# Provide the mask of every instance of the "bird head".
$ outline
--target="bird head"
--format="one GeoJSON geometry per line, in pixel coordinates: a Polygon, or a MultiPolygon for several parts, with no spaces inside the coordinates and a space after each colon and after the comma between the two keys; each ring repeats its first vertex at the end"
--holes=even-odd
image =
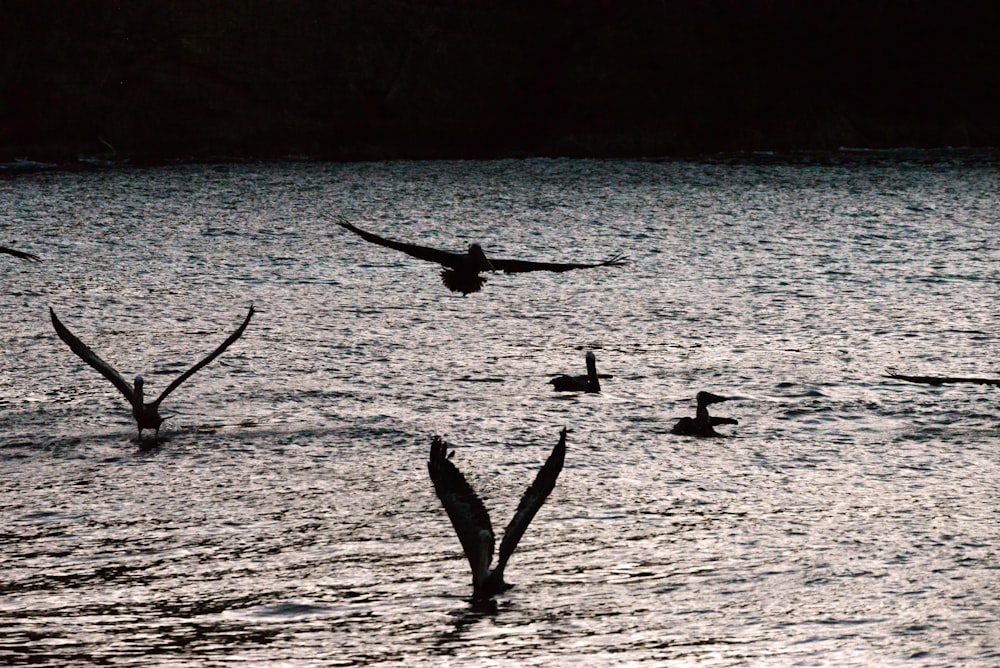
{"type": "Polygon", "coordinates": [[[726,401],[730,398],[717,395],[704,391],[700,391],[696,396],[696,401],[699,406],[704,406],[725,401],[726,401]]]}
{"type": "Polygon", "coordinates": [[[478,243],[474,243],[469,246],[468,254],[474,261],[480,271],[495,271],[495,269],[478,243]]]}

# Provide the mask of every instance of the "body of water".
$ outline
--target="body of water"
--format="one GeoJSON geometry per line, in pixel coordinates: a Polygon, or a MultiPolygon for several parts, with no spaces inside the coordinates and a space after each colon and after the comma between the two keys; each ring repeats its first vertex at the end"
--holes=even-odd
{"type": "Polygon", "coordinates": [[[226,165],[25,174],[0,179],[0,243],[43,256],[40,265],[0,255],[0,537],[0,662],[41,665],[349,665],[994,666],[1000,663],[1000,404],[994,386],[918,386],[885,378],[887,372],[1000,377],[997,308],[1000,295],[1000,170],[991,156],[896,154],[769,162],[568,161],[226,165]],[[504,527],[564,425],[570,429],[565,469],[507,568],[512,588],[490,612],[472,606],[469,567],[426,473],[432,434],[455,445],[454,461],[485,500],[497,529],[504,527]],[[371,244],[335,225],[338,216],[384,236],[458,251],[477,240],[492,257],[596,262],[621,251],[633,260],[628,266],[552,274],[491,275],[483,291],[463,298],[444,289],[435,266],[371,244]],[[152,396],[234,330],[252,302],[257,312],[243,338],[166,399],[162,445],[142,451],[125,399],[55,336],[47,308],[127,378],[141,372],[152,396]],[[692,414],[699,389],[733,397],[712,412],[740,420],[716,440],[673,436],[675,418],[692,414]],[[546,380],[558,373],[582,373],[588,349],[607,378],[600,395],[554,394],[546,380]]]}

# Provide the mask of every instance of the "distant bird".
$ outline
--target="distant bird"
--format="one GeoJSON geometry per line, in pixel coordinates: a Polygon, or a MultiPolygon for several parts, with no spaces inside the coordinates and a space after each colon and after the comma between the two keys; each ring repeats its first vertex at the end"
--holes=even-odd
{"type": "Polygon", "coordinates": [[[721,436],[712,427],[724,424],[738,424],[737,420],[730,418],[710,417],[707,407],[708,405],[728,400],[728,398],[713,394],[702,390],[696,396],[697,409],[695,418],[683,417],[678,420],[672,430],[672,434],[679,435],[707,437],[721,436]]]}
{"type": "Polygon", "coordinates": [[[994,379],[974,377],[950,377],[928,376],[915,376],[898,374],[890,370],[886,377],[913,383],[928,384],[934,386],[939,386],[943,384],[956,383],[966,383],[988,385],[1000,386],[1000,379],[994,379]]]}
{"type": "Polygon", "coordinates": [[[564,272],[571,270],[609,266],[620,266],[627,263],[627,259],[617,255],[606,261],[597,263],[552,263],[488,258],[479,244],[471,244],[467,253],[456,253],[387,239],[372,233],[364,231],[345,221],[337,220],[340,226],[362,237],[366,241],[402,252],[414,257],[442,265],[441,278],[445,286],[453,292],[460,292],[465,295],[479,291],[488,280],[479,273],[487,271],[502,271],[509,274],[536,271],[564,272]]]}
{"type": "Polygon", "coordinates": [[[495,535],[488,513],[480,499],[457,468],[450,460],[447,443],[436,435],[432,441],[428,469],[437,495],[444,507],[456,532],[471,567],[473,578],[473,598],[477,601],[486,601],[512,587],[503,580],[504,570],[510,557],[531,521],[553,489],[565,459],[567,429],[561,431],[559,441],[531,485],[523,495],[513,518],[507,526],[500,546],[497,566],[490,570],[495,546],[495,535]]]}
{"type": "Polygon", "coordinates": [[[41,261],[39,257],[33,254],[1,246],[0,247],[0,254],[7,254],[22,259],[37,262],[41,261]]]}
{"type": "MultiPolygon", "coordinates": [[[[588,351],[585,356],[588,375],[578,376],[572,376],[564,374],[553,378],[548,382],[553,385],[553,390],[560,392],[575,392],[598,393],[601,391],[599,377],[596,368],[596,359],[593,352],[588,351]]],[[[612,377],[608,375],[602,376],[606,378],[612,377]]]]}
{"type": "Polygon", "coordinates": [[[141,441],[143,429],[155,429],[157,439],[160,426],[164,419],[160,415],[158,409],[162,401],[174,390],[196,372],[208,364],[222,353],[243,334],[254,312],[254,308],[251,304],[248,314],[238,329],[210,354],[188,370],[170,384],[154,402],[144,403],[144,382],[142,376],[136,375],[133,389],[112,366],[103,360],[65,327],[50,306],[51,321],[58,335],[70,348],[73,352],[107,379],[123,394],[132,406],[132,413],[137,423],[139,440],[141,441]]]}

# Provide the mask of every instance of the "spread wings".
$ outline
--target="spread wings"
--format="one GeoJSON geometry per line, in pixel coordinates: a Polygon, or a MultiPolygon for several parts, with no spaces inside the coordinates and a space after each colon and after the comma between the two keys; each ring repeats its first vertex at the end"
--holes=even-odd
{"type": "MultiPolygon", "coordinates": [[[[53,325],[59,337],[70,347],[73,352],[107,379],[124,395],[133,407],[137,406],[137,397],[132,387],[113,367],[102,359],[65,327],[50,306],[50,314],[53,325]]],[[[254,312],[253,304],[251,306],[248,315],[242,324],[221,346],[170,384],[151,405],[158,406],[166,396],[193,374],[213,360],[241,336],[246,328],[254,312]]]]}
{"type": "Polygon", "coordinates": [[[6,247],[0,246],[0,253],[11,255],[18,258],[36,262],[40,262],[40,258],[33,254],[6,247]]]}
{"type": "Polygon", "coordinates": [[[914,383],[928,384],[934,386],[938,386],[948,383],[968,383],[1000,386],[1000,379],[995,379],[971,377],[949,377],[927,376],[915,376],[899,374],[894,372],[890,372],[887,377],[914,383]]]}
{"type": "Polygon", "coordinates": [[[466,254],[455,253],[423,246],[390,240],[370,232],[366,232],[346,221],[336,220],[337,224],[372,243],[403,252],[419,259],[440,264],[447,267],[456,268],[462,264],[466,254]]]}
{"type": "MultiPolygon", "coordinates": [[[[455,269],[467,267],[469,260],[468,254],[450,252],[423,246],[390,240],[363,230],[344,220],[336,220],[338,225],[360,236],[369,242],[403,252],[419,259],[433,262],[455,269]]],[[[510,274],[537,271],[563,272],[571,270],[610,266],[623,266],[628,260],[619,254],[603,262],[591,263],[559,263],[504,259],[495,260],[490,257],[489,262],[494,269],[510,274]]]]}
{"type": "Polygon", "coordinates": [[[64,326],[50,307],[50,314],[52,323],[59,338],[67,344],[76,355],[110,381],[126,398],[132,406],[136,406],[137,398],[133,389],[112,366],[103,360],[64,326]]]}
{"type": "Polygon", "coordinates": [[[233,343],[242,336],[250,321],[255,311],[252,303],[245,319],[238,329],[232,334],[217,348],[210,354],[172,382],[160,395],[152,404],[153,407],[157,406],[175,389],[187,379],[221,354],[233,343]]]}
{"type": "Polygon", "coordinates": [[[564,272],[571,270],[611,266],[620,266],[627,264],[628,260],[619,254],[605,261],[596,263],[556,263],[519,260],[497,259],[490,258],[490,263],[495,269],[509,274],[536,271],[564,272]]]}
{"type": "Polygon", "coordinates": [[[447,445],[440,437],[434,436],[427,467],[437,495],[445,509],[458,536],[475,578],[479,580],[485,577],[492,559],[495,545],[495,538],[489,515],[481,500],[454,464],[447,458],[447,445]]]}
{"type": "Polygon", "coordinates": [[[499,553],[497,571],[502,572],[508,560],[531,521],[553,489],[563,466],[565,458],[567,429],[563,427],[559,441],[531,485],[522,496],[514,516],[505,530],[499,553]]]}

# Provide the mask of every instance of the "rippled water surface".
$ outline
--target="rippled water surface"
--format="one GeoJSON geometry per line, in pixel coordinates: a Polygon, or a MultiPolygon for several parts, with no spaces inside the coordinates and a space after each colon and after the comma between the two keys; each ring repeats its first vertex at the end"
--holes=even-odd
{"type": "Polygon", "coordinates": [[[9,176],[0,181],[0,243],[43,255],[42,265],[0,256],[0,537],[0,662],[43,665],[615,665],[1000,665],[1000,404],[993,386],[917,386],[885,378],[885,371],[999,377],[1000,171],[992,157],[872,157],[786,164],[550,161],[202,166],[9,176]],[[471,607],[469,566],[429,482],[425,463],[432,434],[455,444],[455,459],[502,528],[564,425],[571,429],[565,470],[513,557],[506,577],[516,584],[491,611],[471,607]],[[476,240],[494,257],[596,261],[622,251],[634,261],[623,269],[492,276],[482,293],[455,297],[439,283],[437,267],[369,244],[334,224],[338,215],[386,236],[457,250],[476,240]],[[141,451],[124,398],[54,336],[47,308],[127,377],[142,372],[152,395],[237,327],[251,301],[258,311],[242,339],[168,398],[162,445],[141,451]],[[691,413],[699,389],[735,397],[714,412],[740,419],[725,439],[672,436],[673,419],[691,413]],[[594,350],[605,380],[602,395],[557,394],[545,383],[553,373],[582,373],[586,350],[594,350]]]}

